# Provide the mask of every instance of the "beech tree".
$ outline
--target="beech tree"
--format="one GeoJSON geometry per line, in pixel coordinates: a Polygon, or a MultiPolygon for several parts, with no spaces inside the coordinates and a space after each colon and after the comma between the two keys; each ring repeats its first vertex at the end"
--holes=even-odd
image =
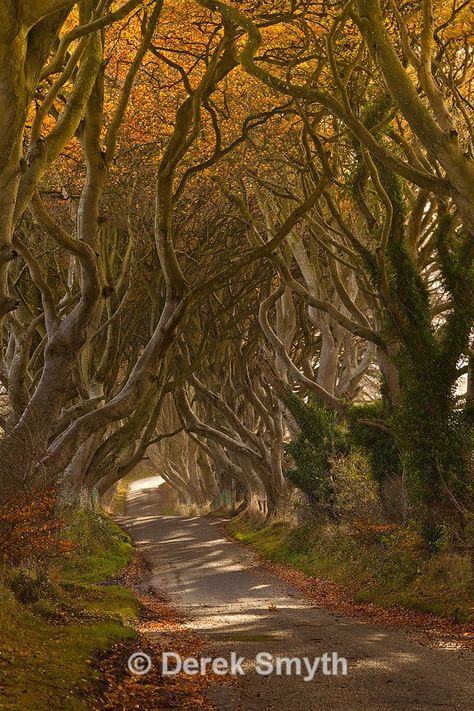
{"type": "MultiPolygon", "coordinates": [[[[472,422],[469,396],[463,410],[455,391],[462,363],[469,355],[472,320],[472,152],[472,129],[461,85],[472,74],[472,57],[465,44],[469,33],[462,21],[465,4],[447,13],[442,6],[426,2],[408,23],[394,2],[383,10],[378,0],[338,6],[323,14],[325,31],[312,31],[316,4],[308,3],[294,12],[295,31],[310,38],[290,51],[265,51],[265,35],[257,16],[225,4],[203,0],[202,5],[240,26],[247,37],[238,59],[247,72],[277,92],[293,98],[319,159],[316,188],[320,192],[305,212],[310,213],[322,198],[326,205],[316,218],[319,239],[328,250],[335,237],[339,263],[344,252],[357,260],[352,272],[362,269],[372,311],[372,325],[332,268],[332,282],[350,317],[332,303],[319,299],[295,278],[284,260],[277,260],[283,281],[321,312],[329,314],[350,332],[374,343],[388,390],[388,409],[381,425],[390,428],[402,452],[413,500],[426,503],[426,512],[440,506],[450,518],[462,517],[470,492],[469,464],[472,422]],[[332,161],[326,152],[332,140],[320,114],[330,115],[334,131],[346,132],[345,145],[356,168],[352,175],[337,153],[332,161]],[[340,210],[342,194],[345,208],[355,210],[349,220],[340,210]],[[398,43],[389,32],[396,26],[398,43]],[[356,229],[351,225],[360,212],[356,229]]],[[[326,393],[319,391],[319,398],[331,405],[326,393]]],[[[278,345],[265,324],[268,336],[278,345]]]]}
{"type": "MultiPolygon", "coordinates": [[[[182,66],[159,51],[159,21],[164,3],[156,2],[134,17],[133,53],[127,48],[127,69],[117,62],[113,79],[107,39],[101,31],[127,17],[140,3],[127,3],[112,13],[107,3],[83,3],[71,18],[72,30],[56,23],[34,93],[29,94],[31,122],[28,152],[21,179],[17,180],[15,209],[8,238],[27,264],[28,275],[20,264],[12,276],[19,285],[18,315],[10,315],[4,343],[3,380],[11,408],[0,444],[3,491],[6,498],[20,487],[44,485],[61,477],[64,488],[77,496],[83,487],[86,495],[100,479],[127,471],[142,457],[157,421],[176,331],[192,300],[211,291],[221,278],[220,274],[190,293],[174,244],[177,206],[185,201],[187,183],[243,142],[251,128],[267,118],[265,111],[243,118],[225,144],[211,96],[236,66],[233,27],[215,25],[215,31],[198,30],[197,50],[183,52],[187,62],[182,66]],[[167,71],[166,79],[179,104],[171,113],[171,128],[157,146],[159,159],[153,170],[155,187],[152,226],[155,251],[151,256],[156,291],[151,291],[150,330],[144,342],[134,343],[125,362],[120,351],[120,316],[128,298],[128,271],[135,256],[133,219],[129,213],[124,225],[105,225],[101,209],[117,150],[119,135],[136,80],[148,50],[167,71]],[[45,199],[53,165],[67,145],[70,158],[85,164],[85,176],[79,182],[80,197],[71,199],[77,211],[70,231],[64,226],[64,215],[53,215],[45,199]],[[19,235],[28,226],[37,237],[44,232],[48,250],[53,242],[57,273],[38,256],[37,245],[19,235]],[[214,133],[204,162],[200,156],[200,131],[206,126],[214,133]],[[23,215],[28,207],[34,222],[23,215]]],[[[120,30],[116,39],[112,32],[108,43],[121,42],[120,30]]],[[[69,17],[65,12],[61,16],[62,24],[69,17]]]]}

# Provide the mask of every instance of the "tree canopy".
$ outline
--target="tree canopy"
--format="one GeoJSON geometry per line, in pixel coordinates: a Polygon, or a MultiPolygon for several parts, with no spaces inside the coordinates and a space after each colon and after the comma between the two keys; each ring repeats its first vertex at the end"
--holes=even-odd
{"type": "Polygon", "coordinates": [[[334,515],[331,461],[352,451],[363,452],[388,516],[443,520],[464,532],[472,509],[474,258],[474,11],[469,1],[327,0],[127,0],[46,0],[34,2],[0,2],[0,458],[1,504],[54,485],[59,501],[90,504],[143,462],[151,463],[187,502],[206,507],[226,492],[264,516],[274,512],[297,486],[325,515],[334,515]],[[397,500],[386,492],[397,481],[397,500]]]}

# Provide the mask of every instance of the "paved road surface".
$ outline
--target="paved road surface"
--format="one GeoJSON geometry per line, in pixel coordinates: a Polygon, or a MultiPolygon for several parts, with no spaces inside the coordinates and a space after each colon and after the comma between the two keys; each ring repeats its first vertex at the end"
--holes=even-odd
{"type": "Polygon", "coordinates": [[[474,671],[473,656],[466,652],[429,648],[409,639],[403,632],[342,617],[316,608],[297,591],[259,568],[251,552],[223,538],[215,521],[204,518],[184,518],[170,515],[170,494],[168,485],[151,488],[140,489],[136,483],[128,495],[126,514],[132,537],[152,566],[154,586],[169,596],[174,605],[186,614],[189,626],[208,639],[211,654],[229,659],[232,650],[245,657],[245,676],[241,685],[221,684],[213,699],[220,710],[237,709],[243,711],[293,711],[297,709],[327,711],[445,711],[453,709],[474,710],[474,671]],[[325,676],[317,673],[314,680],[306,682],[299,676],[261,676],[255,673],[255,655],[260,652],[269,652],[276,656],[310,657],[335,652],[349,660],[348,676],[325,676]]]}

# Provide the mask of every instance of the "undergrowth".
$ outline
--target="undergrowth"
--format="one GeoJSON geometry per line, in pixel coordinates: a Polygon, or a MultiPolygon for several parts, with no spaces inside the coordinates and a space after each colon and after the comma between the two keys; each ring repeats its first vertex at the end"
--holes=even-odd
{"type": "Polygon", "coordinates": [[[397,605],[445,617],[457,622],[474,622],[474,577],[468,556],[442,549],[434,554],[426,549],[423,541],[415,529],[409,526],[354,524],[336,524],[293,526],[286,522],[275,521],[260,529],[241,519],[233,519],[229,525],[230,532],[239,540],[250,544],[265,557],[273,561],[285,563],[307,574],[332,580],[340,584],[358,601],[374,603],[387,607],[397,605]]]}
{"type": "Polygon", "coordinates": [[[92,663],[96,652],[135,635],[129,623],[138,615],[138,603],[130,590],[116,583],[114,579],[126,565],[131,555],[132,547],[127,535],[107,517],[87,511],[75,511],[66,529],[61,532],[61,538],[68,543],[68,552],[44,561],[30,560],[14,567],[4,564],[0,572],[0,689],[2,709],[32,709],[36,711],[77,710],[89,708],[87,700],[96,675],[92,663]]]}

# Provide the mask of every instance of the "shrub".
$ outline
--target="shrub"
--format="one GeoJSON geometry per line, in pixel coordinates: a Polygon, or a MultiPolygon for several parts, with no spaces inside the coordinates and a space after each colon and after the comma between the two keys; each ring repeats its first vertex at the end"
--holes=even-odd
{"type": "Polygon", "coordinates": [[[399,449],[391,432],[383,430],[375,425],[369,424],[370,420],[386,420],[387,414],[384,410],[384,405],[382,401],[363,404],[351,404],[349,411],[349,426],[348,439],[351,445],[363,451],[369,464],[372,477],[381,485],[389,478],[394,478],[401,474],[402,466],[399,449]]]}
{"type": "Polygon", "coordinates": [[[310,525],[301,525],[290,529],[287,535],[286,542],[290,549],[297,554],[302,554],[310,552],[314,543],[315,533],[314,527],[310,525]]]}
{"type": "Polygon", "coordinates": [[[287,450],[295,462],[295,467],[286,473],[287,478],[296,486],[307,495],[312,505],[331,515],[333,504],[333,490],[331,476],[331,462],[333,458],[346,449],[343,426],[337,419],[337,414],[318,402],[310,401],[306,403],[294,395],[289,395],[286,403],[296,420],[300,428],[300,432],[296,439],[287,446],[287,450]]]}
{"type": "Polygon", "coordinates": [[[57,509],[57,497],[54,488],[43,492],[28,492],[23,500],[17,503],[6,505],[0,508],[0,557],[6,565],[13,566],[27,565],[40,566],[45,560],[68,554],[72,549],[72,544],[61,537],[61,531],[64,527],[64,521],[57,509]]]}
{"type": "Polygon", "coordinates": [[[381,496],[386,482],[400,476],[401,468],[400,456],[392,434],[370,422],[387,418],[382,402],[348,406],[346,418],[341,419],[336,412],[319,402],[310,399],[306,402],[293,393],[287,393],[285,403],[297,422],[301,432],[287,447],[287,452],[293,457],[294,467],[285,474],[291,482],[307,495],[313,507],[333,517],[367,516],[371,520],[377,520],[382,514],[382,503],[381,496]]]}
{"type": "Polygon", "coordinates": [[[333,507],[335,516],[342,520],[363,519],[368,522],[378,522],[382,517],[383,512],[379,492],[379,488],[372,475],[371,468],[366,456],[360,449],[354,449],[351,453],[337,457],[331,462],[331,476],[334,499],[333,507]]]}
{"type": "Polygon", "coordinates": [[[18,601],[24,604],[37,602],[48,590],[49,586],[48,578],[46,572],[42,570],[37,571],[25,569],[19,569],[14,574],[10,581],[10,588],[18,601]]]}

